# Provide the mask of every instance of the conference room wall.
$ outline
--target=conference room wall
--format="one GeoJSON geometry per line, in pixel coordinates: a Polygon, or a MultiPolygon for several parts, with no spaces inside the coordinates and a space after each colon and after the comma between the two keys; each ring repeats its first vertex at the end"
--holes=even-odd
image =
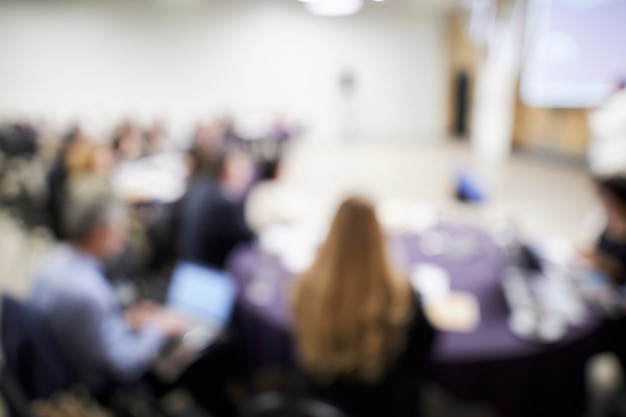
{"type": "Polygon", "coordinates": [[[368,2],[364,12],[349,18],[321,18],[309,15],[298,1],[265,0],[252,2],[234,1],[209,3],[203,7],[191,10],[157,7],[151,2],[93,2],[80,5],[70,2],[0,2],[0,117],[44,116],[59,124],[78,119],[105,122],[129,115],[147,121],[155,117],[163,117],[176,127],[190,124],[196,118],[228,111],[238,114],[266,111],[281,111],[300,119],[313,138],[439,138],[445,133],[446,97],[445,18],[442,11],[420,10],[407,13],[391,4],[368,2]],[[340,78],[343,73],[353,73],[356,88],[350,93],[340,90],[340,78]]]}

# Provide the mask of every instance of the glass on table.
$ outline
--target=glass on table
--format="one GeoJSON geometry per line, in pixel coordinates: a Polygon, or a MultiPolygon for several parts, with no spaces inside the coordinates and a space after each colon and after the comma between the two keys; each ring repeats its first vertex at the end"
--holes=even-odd
{"type": "Polygon", "coordinates": [[[244,292],[247,299],[252,303],[258,306],[268,306],[273,304],[277,299],[280,288],[280,281],[279,276],[280,272],[275,265],[264,262],[254,268],[250,269],[247,275],[244,292]]]}

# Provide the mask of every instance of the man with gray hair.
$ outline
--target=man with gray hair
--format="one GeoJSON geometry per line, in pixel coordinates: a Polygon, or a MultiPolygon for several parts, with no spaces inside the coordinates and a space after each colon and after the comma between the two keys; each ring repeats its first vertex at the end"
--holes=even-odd
{"type": "Polygon", "coordinates": [[[63,245],[45,261],[36,277],[35,286],[30,298],[30,305],[43,316],[78,380],[96,393],[104,391],[109,385],[119,381],[131,381],[141,378],[156,358],[169,336],[180,336],[183,330],[182,323],[169,313],[151,303],[141,303],[124,311],[120,308],[114,288],[106,279],[103,272],[104,262],[119,255],[125,246],[127,235],[127,219],[124,206],[113,200],[105,198],[98,198],[90,200],[77,201],[68,206],[66,224],[67,244],[63,245]]]}

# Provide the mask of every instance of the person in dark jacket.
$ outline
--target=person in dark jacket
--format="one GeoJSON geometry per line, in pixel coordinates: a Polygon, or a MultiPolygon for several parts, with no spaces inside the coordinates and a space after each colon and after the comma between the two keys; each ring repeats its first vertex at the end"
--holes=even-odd
{"type": "MultiPolygon", "coordinates": [[[[593,266],[610,278],[614,285],[623,287],[626,283],[626,176],[613,176],[596,180],[596,186],[599,199],[606,217],[606,226],[597,240],[595,248],[588,256],[593,266]]],[[[620,319],[609,321],[609,333],[613,351],[619,359],[623,371],[626,372],[626,318],[622,317],[620,319]]]]}
{"type": "Polygon", "coordinates": [[[614,280],[617,284],[626,284],[626,177],[616,176],[596,181],[599,196],[607,219],[606,226],[599,238],[596,244],[595,252],[592,256],[592,262],[596,267],[604,272],[614,280]]]}
{"type": "Polygon", "coordinates": [[[239,182],[236,162],[231,155],[227,155],[218,151],[210,155],[196,157],[194,172],[187,194],[183,198],[179,207],[179,243],[180,257],[184,260],[201,264],[219,269],[223,268],[230,253],[237,245],[251,241],[255,236],[246,223],[243,211],[243,205],[232,185],[239,182]]]}

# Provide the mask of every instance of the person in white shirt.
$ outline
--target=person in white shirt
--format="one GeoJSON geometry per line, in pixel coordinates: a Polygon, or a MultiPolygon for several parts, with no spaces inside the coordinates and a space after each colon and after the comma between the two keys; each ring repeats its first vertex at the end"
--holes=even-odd
{"type": "Polygon", "coordinates": [[[594,174],[600,176],[614,175],[626,172],[626,79],[620,83],[616,92],[610,96],[606,103],[590,115],[589,122],[589,128],[591,135],[587,156],[590,170],[594,174]]]}
{"type": "Polygon", "coordinates": [[[253,187],[246,199],[245,212],[246,220],[253,230],[259,232],[271,226],[300,222],[311,219],[315,212],[315,206],[305,194],[295,187],[291,186],[281,179],[281,161],[274,161],[269,169],[268,175],[253,187]]]}

